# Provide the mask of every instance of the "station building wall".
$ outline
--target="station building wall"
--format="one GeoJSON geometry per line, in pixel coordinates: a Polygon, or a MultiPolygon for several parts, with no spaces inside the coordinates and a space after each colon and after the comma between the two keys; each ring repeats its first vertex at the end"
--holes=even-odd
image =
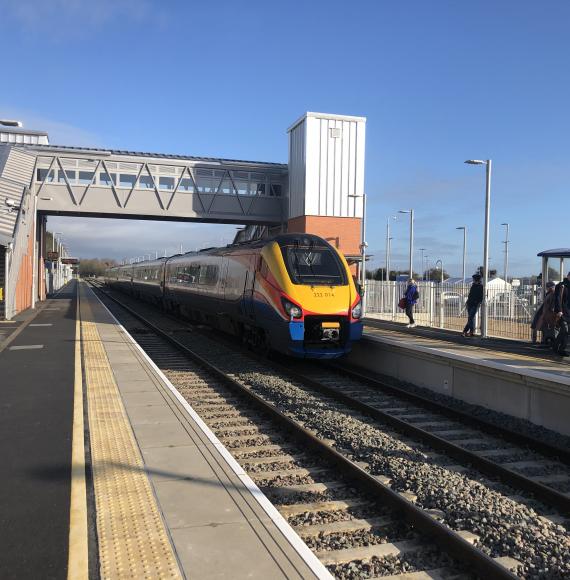
{"type": "Polygon", "coordinates": [[[361,218],[347,217],[338,217],[316,216],[305,215],[288,220],[288,232],[297,233],[311,233],[319,236],[323,238],[340,251],[347,256],[354,256],[360,254],[361,218]]]}
{"type": "Polygon", "coordinates": [[[15,306],[16,314],[32,306],[32,293],[31,291],[33,283],[33,252],[35,239],[33,235],[28,236],[26,251],[21,259],[18,279],[16,287],[15,306]]]}

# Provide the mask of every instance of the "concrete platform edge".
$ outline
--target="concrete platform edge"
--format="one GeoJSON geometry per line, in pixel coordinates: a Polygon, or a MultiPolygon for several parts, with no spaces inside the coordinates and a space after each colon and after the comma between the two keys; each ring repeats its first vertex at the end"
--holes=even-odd
{"type": "Polygon", "coordinates": [[[566,377],[557,377],[549,373],[488,360],[482,361],[476,358],[448,351],[447,349],[407,343],[387,337],[369,336],[354,347],[347,360],[350,364],[421,387],[476,405],[522,419],[564,435],[570,435],[570,424],[567,419],[570,408],[570,380],[566,377]]]}
{"type": "Polygon", "coordinates": [[[435,352],[436,348],[410,344],[405,347],[398,341],[389,338],[390,337],[366,336],[362,339],[366,341],[381,342],[397,348],[405,348],[426,354],[430,356],[446,357],[453,360],[471,365],[476,365],[493,370],[518,375],[523,380],[531,378],[546,384],[551,383],[562,385],[566,387],[570,387],[570,378],[562,376],[556,376],[555,374],[528,369],[523,373],[516,367],[511,366],[507,363],[497,363],[492,361],[480,360],[468,356],[455,353],[442,349],[435,352]]]}

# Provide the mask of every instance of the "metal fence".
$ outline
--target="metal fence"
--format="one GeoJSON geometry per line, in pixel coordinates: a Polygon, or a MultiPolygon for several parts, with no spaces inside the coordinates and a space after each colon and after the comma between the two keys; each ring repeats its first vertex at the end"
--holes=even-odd
{"type": "MultiPolygon", "coordinates": [[[[532,340],[532,335],[530,325],[540,299],[536,287],[525,287],[513,288],[509,285],[500,283],[487,289],[488,319],[488,336],[524,340],[532,340]]],[[[426,282],[417,283],[420,296],[414,311],[414,319],[418,325],[458,331],[462,331],[468,318],[465,305],[471,284],[426,282]]],[[[366,315],[371,318],[400,322],[408,322],[405,312],[398,307],[399,299],[405,295],[406,282],[385,282],[373,280],[366,280],[366,315]]],[[[476,323],[477,331],[480,332],[480,318],[478,314],[476,323]]]]}

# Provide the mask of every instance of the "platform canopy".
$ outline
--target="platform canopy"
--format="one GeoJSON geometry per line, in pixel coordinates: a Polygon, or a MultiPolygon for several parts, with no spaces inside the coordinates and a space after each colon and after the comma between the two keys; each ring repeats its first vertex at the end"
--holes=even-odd
{"type": "Polygon", "coordinates": [[[560,248],[556,249],[546,250],[537,254],[538,257],[555,258],[565,258],[570,257],[570,248],[560,248]]]}

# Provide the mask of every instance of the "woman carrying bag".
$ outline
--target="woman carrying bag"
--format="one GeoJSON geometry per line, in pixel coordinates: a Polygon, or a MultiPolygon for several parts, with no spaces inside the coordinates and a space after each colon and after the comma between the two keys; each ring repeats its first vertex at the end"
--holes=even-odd
{"type": "Polygon", "coordinates": [[[400,300],[399,305],[402,309],[405,309],[406,314],[409,320],[409,324],[405,327],[409,328],[413,328],[417,326],[414,319],[413,314],[414,307],[417,302],[419,298],[419,294],[415,280],[411,277],[408,281],[406,291],[404,297],[400,300]]]}

